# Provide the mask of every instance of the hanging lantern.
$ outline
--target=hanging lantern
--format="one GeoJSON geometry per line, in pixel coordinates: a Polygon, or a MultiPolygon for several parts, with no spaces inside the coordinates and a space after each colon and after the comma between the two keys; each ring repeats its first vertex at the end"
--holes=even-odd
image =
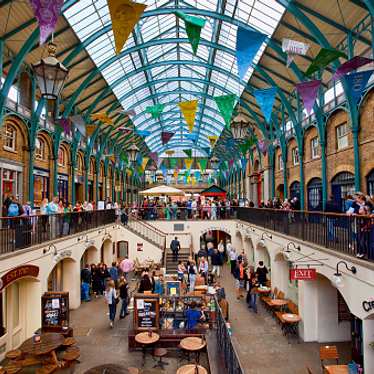
{"type": "Polygon", "coordinates": [[[139,152],[139,148],[134,144],[133,144],[127,149],[128,157],[129,161],[133,163],[135,163],[139,152]]]}
{"type": "Polygon", "coordinates": [[[217,170],[219,166],[219,160],[218,158],[214,156],[214,158],[213,156],[210,160],[210,164],[212,169],[217,170]]]}
{"type": "Polygon", "coordinates": [[[68,75],[68,69],[57,60],[56,55],[57,46],[53,43],[49,43],[48,48],[48,57],[42,59],[32,67],[35,73],[37,82],[41,92],[42,97],[45,97],[46,99],[55,100],[59,97],[63,89],[66,80],[68,75]]]}
{"type": "Polygon", "coordinates": [[[231,129],[232,135],[234,139],[242,139],[246,137],[248,133],[248,129],[250,128],[250,123],[249,123],[244,115],[240,113],[235,117],[231,123],[231,129]]]}

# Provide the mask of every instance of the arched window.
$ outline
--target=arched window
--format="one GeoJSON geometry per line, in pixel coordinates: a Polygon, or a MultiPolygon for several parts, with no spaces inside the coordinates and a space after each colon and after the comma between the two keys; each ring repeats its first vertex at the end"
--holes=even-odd
{"type": "Polygon", "coordinates": [[[316,177],[311,179],[307,186],[308,194],[308,210],[322,210],[322,182],[320,178],[316,177]]]}
{"type": "Polygon", "coordinates": [[[331,187],[333,198],[339,210],[343,211],[345,210],[344,203],[344,198],[349,194],[353,194],[355,191],[355,182],[354,175],[349,172],[341,172],[336,175],[332,180],[331,187]]]}
{"type": "Polygon", "coordinates": [[[374,195],[374,168],[367,176],[367,193],[370,195],[374,195]]]}
{"type": "Polygon", "coordinates": [[[300,184],[297,180],[290,185],[290,198],[292,199],[296,197],[300,200],[300,184]]]}
{"type": "Polygon", "coordinates": [[[78,171],[79,173],[83,173],[84,166],[83,165],[83,159],[81,155],[78,155],[77,163],[78,171]]]}
{"type": "Polygon", "coordinates": [[[17,141],[17,130],[14,126],[10,124],[6,124],[5,126],[4,135],[4,150],[12,151],[16,151],[17,141]]]}
{"type": "Polygon", "coordinates": [[[66,152],[64,148],[62,147],[60,147],[58,151],[58,166],[63,167],[67,166],[66,165],[66,152]]]}
{"type": "Polygon", "coordinates": [[[41,160],[45,160],[46,158],[46,144],[45,140],[41,137],[37,137],[36,143],[35,146],[36,146],[35,151],[35,155],[36,159],[41,160]]]}

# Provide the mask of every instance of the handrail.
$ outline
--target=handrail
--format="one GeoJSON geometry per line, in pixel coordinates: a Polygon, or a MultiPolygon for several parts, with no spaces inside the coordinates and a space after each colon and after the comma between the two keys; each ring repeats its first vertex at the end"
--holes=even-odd
{"type": "Polygon", "coordinates": [[[146,221],[132,214],[131,213],[129,217],[130,217],[146,226],[153,231],[157,232],[158,233],[163,236],[167,236],[168,234],[157,228],[151,225],[146,221]]]}

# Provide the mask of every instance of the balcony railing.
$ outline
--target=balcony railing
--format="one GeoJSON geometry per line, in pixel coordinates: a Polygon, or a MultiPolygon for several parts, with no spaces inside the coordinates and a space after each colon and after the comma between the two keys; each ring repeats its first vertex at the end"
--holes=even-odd
{"type": "Polygon", "coordinates": [[[97,228],[101,226],[116,222],[115,210],[98,210],[90,212],[78,212],[49,215],[38,215],[0,218],[0,255],[26,248],[46,242],[89,230],[97,228]]]}
{"type": "Polygon", "coordinates": [[[355,256],[359,255],[363,258],[369,260],[374,261],[374,217],[367,216],[321,213],[323,212],[290,211],[273,209],[245,208],[239,207],[237,213],[237,218],[263,228],[271,230],[331,249],[348,255],[355,256]]]}

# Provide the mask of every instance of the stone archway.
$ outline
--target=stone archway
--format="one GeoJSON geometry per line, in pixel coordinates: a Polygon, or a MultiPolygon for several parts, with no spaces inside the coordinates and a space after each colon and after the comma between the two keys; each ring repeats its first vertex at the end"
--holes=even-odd
{"type": "Polygon", "coordinates": [[[87,264],[96,264],[100,262],[100,254],[98,249],[94,246],[89,246],[82,255],[81,260],[81,267],[86,265],[87,264]]]}
{"type": "Polygon", "coordinates": [[[266,266],[270,274],[271,266],[271,258],[270,253],[267,247],[260,242],[258,242],[256,247],[255,256],[255,268],[261,260],[264,264],[266,266]]]}
{"type": "Polygon", "coordinates": [[[248,235],[244,235],[242,239],[243,239],[243,247],[244,251],[247,256],[249,264],[254,266],[255,264],[255,255],[254,246],[251,237],[248,235]]]}
{"type": "Polygon", "coordinates": [[[109,239],[105,239],[101,247],[100,257],[100,261],[105,264],[109,266],[110,266],[113,260],[113,244],[111,240],[109,239]]]}

